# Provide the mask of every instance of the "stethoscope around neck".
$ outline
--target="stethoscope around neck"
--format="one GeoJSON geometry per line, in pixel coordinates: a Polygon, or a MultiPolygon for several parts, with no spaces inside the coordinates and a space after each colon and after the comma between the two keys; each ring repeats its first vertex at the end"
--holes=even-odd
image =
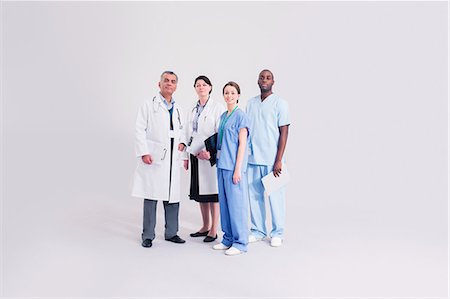
{"type": "MultiPolygon", "coordinates": [[[[198,113],[199,107],[198,105],[194,105],[196,106],[192,108],[191,112],[194,113],[192,112],[198,113]]],[[[210,99],[210,97],[208,97],[208,99],[205,104],[204,106],[205,108],[208,103],[210,99]]],[[[206,121],[208,115],[206,113],[204,116],[204,120],[206,121]]],[[[200,120],[200,117],[199,118],[200,120]]]]}
{"type": "MultiPolygon", "coordinates": [[[[160,103],[157,101],[156,100],[156,96],[154,96],[153,99],[153,108],[154,112],[158,112],[159,110],[160,103]]],[[[180,113],[178,108],[175,108],[177,112],[177,117],[179,124],[179,129],[182,130],[183,128],[183,126],[181,122],[180,113]]]]}
{"type": "MultiPolygon", "coordinates": [[[[192,131],[191,136],[188,141],[188,146],[190,146],[193,140],[193,136],[197,131],[194,131],[193,125],[192,127],[192,131]]],[[[193,113],[197,114],[199,110],[199,105],[197,104],[192,108],[191,113],[193,113]]],[[[208,103],[210,99],[210,97],[208,97],[208,99],[205,104],[204,107],[205,108],[208,103]]],[[[208,114],[205,113],[204,117],[204,121],[206,121],[208,114]]],[[[198,116],[197,123],[200,119],[200,116],[198,116]]],[[[198,126],[197,125],[197,129],[198,131],[198,126]]]]}

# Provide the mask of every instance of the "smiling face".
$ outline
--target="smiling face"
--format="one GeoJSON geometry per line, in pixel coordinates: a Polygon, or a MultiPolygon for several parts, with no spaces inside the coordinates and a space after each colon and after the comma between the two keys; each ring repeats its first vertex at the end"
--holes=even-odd
{"type": "Polygon", "coordinates": [[[162,76],[160,81],[158,85],[160,89],[161,94],[164,96],[172,96],[172,95],[175,91],[177,87],[177,77],[173,74],[164,73],[162,76]]]}
{"type": "Polygon", "coordinates": [[[268,70],[264,70],[259,74],[258,83],[259,87],[261,91],[261,93],[268,92],[270,92],[274,83],[273,74],[268,70]]]}
{"type": "Polygon", "coordinates": [[[203,80],[201,79],[200,79],[196,81],[195,86],[195,90],[199,98],[201,98],[208,97],[212,89],[212,87],[203,80]]]}
{"type": "Polygon", "coordinates": [[[224,99],[227,104],[227,106],[233,106],[237,104],[239,97],[239,93],[235,86],[228,85],[226,86],[225,87],[223,93],[224,99]]]}

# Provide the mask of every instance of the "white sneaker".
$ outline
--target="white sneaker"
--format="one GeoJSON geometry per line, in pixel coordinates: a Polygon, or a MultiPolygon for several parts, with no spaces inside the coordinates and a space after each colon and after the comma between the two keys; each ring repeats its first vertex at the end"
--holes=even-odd
{"type": "Polygon", "coordinates": [[[229,249],[225,251],[225,254],[231,256],[238,255],[242,253],[242,251],[234,247],[233,247],[229,248],[229,249]]]}
{"type": "Polygon", "coordinates": [[[271,240],[270,245],[273,247],[280,247],[282,245],[282,241],[284,241],[279,237],[272,237],[271,240]]]}
{"type": "Polygon", "coordinates": [[[215,244],[212,248],[215,250],[225,250],[231,248],[227,246],[226,246],[222,243],[218,243],[220,244],[215,244]]]}
{"type": "Polygon", "coordinates": [[[252,243],[257,242],[263,240],[263,238],[261,237],[256,237],[255,235],[251,234],[250,233],[248,240],[249,243],[252,243]]]}

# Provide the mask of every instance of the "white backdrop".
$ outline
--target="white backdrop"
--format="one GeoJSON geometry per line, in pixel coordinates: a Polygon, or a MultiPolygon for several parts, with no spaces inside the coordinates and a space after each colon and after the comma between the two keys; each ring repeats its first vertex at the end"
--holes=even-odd
{"type": "MultiPolygon", "coordinates": [[[[2,295],[12,296],[221,297],[345,297],[418,297],[447,296],[448,260],[448,2],[164,2],[5,2],[2,10],[2,295]],[[229,79],[241,84],[241,107],[258,92],[257,75],[262,68],[270,68],[275,76],[274,91],[289,102],[292,122],[286,155],[293,180],[288,189],[287,231],[284,246],[278,250],[262,244],[251,246],[247,254],[231,259],[223,257],[187,235],[200,227],[200,215],[197,205],[185,198],[181,204],[180,234],[189,240],[183,249],[159,239],[149,251],[140,247],[142,201],[129,196],[135,161],[133,148],[135,115],[139,106],[156,92],[161,71],[174,70],[180,77],[175,99],[187,107],[196,99],[192,81],[201,73],[212,79],[214,99],[222,100],[220,89],[229,79]]],[[[159,217],[157,231],[161,239],[164,219],[159,217]]],[[[182,186],[185,195],[188,191],[187,174],[182,186]]]]}

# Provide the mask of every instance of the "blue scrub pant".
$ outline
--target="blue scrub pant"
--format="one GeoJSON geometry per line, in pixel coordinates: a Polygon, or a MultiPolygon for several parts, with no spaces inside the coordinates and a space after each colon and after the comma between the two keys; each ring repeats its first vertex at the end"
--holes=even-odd
{"type": "MultiPolygon", "coordinates": [[[[251,234],[257,237],[267,237],[265,204],[264,195],[264,188],[261,179],[269,173],[273,171],[273,166],[258,165],[248,164],[247,172],[248,176],[250,210],[251,216],[251,234]]],[[[269,200],[272,218],[272,230],[270,234],[271,237],[278,237],[283,238],[285,223],[285,187],[284,187],[269,196],[269,200]]]]}
{"type": "Polygon", "coordinates": [[[248,189],[246,172],[241,175],[241,180],[238,184],[234,184],[232,180],[234,171],[221,169],[217,169],[218,177],[218,189],[220,209],[221,226],[224,233],[222,244],[228,247],[234,247],[242,251],[247,251],[248,237],[248,189]]]}

